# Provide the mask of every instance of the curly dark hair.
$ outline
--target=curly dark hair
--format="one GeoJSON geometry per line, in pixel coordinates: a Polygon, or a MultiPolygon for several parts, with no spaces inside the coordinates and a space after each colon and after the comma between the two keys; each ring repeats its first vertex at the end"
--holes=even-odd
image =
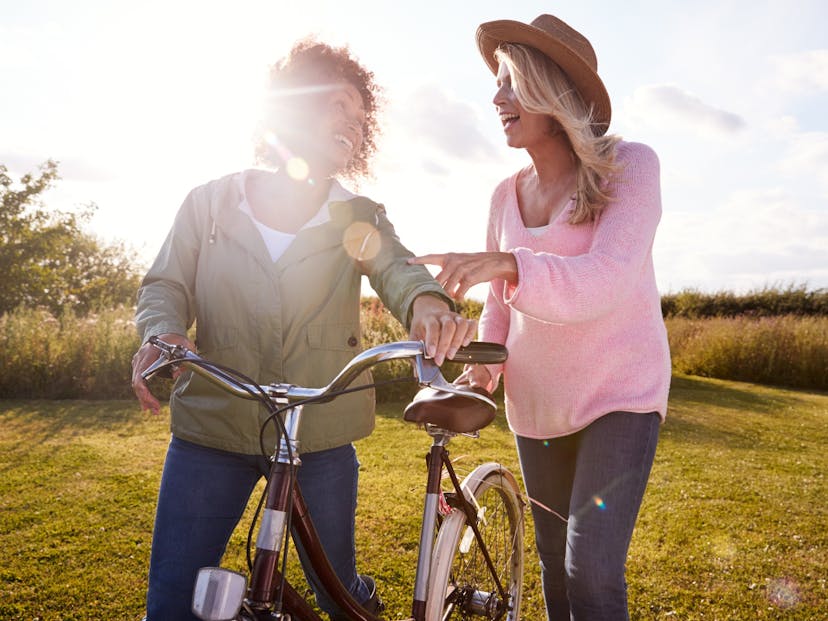
{"type": "Polygon", "coordinates": [[[376,140],[379,134],[378,114],[381,103],[381,89],[374,81],[374,75],[358,62],[347,47],[335,47],[307,38],[296,43],[288,55],[271,67],[269,77],[270,92],[266,104],[264,121],[256,139],[255,153],[258,161],[273,164],[282,164],[279,150],[266,139],[265,131],[273,132],[280,141],[290,146],[297,141],[291,130],[304,127],[314,120],[307,118],[307,100],[318,92],[313,88],[336,82],[346,81],[354,86],[362,96],[365,112],[365,122],[363,126],[363,141],[359,150],[340,174],[345,178],[354,179],[370,176],[370,161],[376,150],[376,140]]]}

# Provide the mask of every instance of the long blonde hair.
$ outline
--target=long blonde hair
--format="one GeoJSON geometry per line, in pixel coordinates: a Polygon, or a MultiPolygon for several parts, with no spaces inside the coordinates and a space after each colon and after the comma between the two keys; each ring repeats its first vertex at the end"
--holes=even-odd
{"type": "Polygon", "coordinates": [[[534,48],[520,44],[504,43],[494,53],[498,61],[506,63],[511,75],[512,87],[521,106],[529,112],[549,115],[558,122],[568,139],[576,159],[577,175],[576,206],[568,221],[572,224],[594,221],[612,197],[607,181],[620,169],[615,160],[617,143],[622,139],[615,135],[596,135],[592,118],[592,109],[582,99],[579,93],[565,73],[548,57],[534,48]]]}

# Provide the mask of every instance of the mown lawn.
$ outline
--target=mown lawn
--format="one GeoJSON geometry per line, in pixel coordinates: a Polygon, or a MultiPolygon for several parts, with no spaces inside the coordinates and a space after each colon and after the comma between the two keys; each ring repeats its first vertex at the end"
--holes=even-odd
{"type": "MultiPolygon", "coordinates": [[[[750,384],[675,376],[670,409],[629,560],[630,607],[633,619],[802,620],[828,618],[828,545],[825,473],[828,469],[828,395],[768,388],[750,384]]],[[[168,433],[168,418],[145,415],[130,401],[3,401],[0,407],[0,620],[141,619],[154,505],[168,433]]],[[[359,516],[360,569],[377,577],[391,620],[408,616],[424,475],[423,456],[429,444],[428,436],[400,420],[400,403],[381,407],[376,433],[357,446],[363,466],[359,516]]],[[[499,460],[518,472],[512,439],[501,419],[475,439],[456,439],[451,449],[463,472],[484,460],[499,460]]],[[[543,620],[537,569],[527,536],[528,558],[524,619],[543,620]]],[[[228,550],[229,564],[241,566],[247,527],[241,526],[228,550]]]]}

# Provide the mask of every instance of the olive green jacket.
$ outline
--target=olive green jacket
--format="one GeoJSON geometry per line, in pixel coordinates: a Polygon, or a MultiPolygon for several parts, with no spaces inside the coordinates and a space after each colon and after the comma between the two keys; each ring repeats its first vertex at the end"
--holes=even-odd
{"type": "MultiPolygon", "coordinates": [[[[142,341],[163,333],[185,334],[195,320],[197,348],[204,358],[232,367],[261,383],[284,382],[310,387],[324,387],[360,349],[359,309],[361,276],[365,274],[389,311],[407,323],[414,298],[423,293],[433,293],[451,302],[425,268],[405,263],[412,254],[401,244],[382,206],[362,197],[329,204],[330,221],[301,231],[282,256],[274,264],[252,220],[238,208],[242,196],[233,174],[194,189],[186,198],[159,253],[139,288],[136,322],[142,341]]],[[[177,381],[171,399],[171,431],[179,438],[210,447],[248,454],[259,454],[259,432],[267,411],[257,403],[231,396],[200,377],[185,372],[177,381]]],[[[371,390],[345,395],[327,404],[306,406],[299,436],[301,453],[339,446],[371,434],[374,424],[374,396],[371,390]]],[[[276,438],[272,423],[267,428],[264,445],[271,450],[276,438]]],[[[355,384],[370,381],[366,377],[357,379],[355,384]]]]}

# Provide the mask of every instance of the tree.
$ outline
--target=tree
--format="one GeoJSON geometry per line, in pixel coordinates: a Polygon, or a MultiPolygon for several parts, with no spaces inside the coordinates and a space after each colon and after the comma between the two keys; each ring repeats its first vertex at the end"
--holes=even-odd
{"type": "Polygon", "coordinates": [[[134,253],[128,252],[122,243],[106,244],[82,229],[97,208],[92,202],[76,213],[46,209],[41,196],[59,179],[57,162],[49,159],[39,167],[39,173],[25,173],[15,185],[5,165],[0,164],[0,276],[0,314],[20,306],[48,308],[54,315],[68,307],[80,314],[133,302],[140,278],[134,253]]]}

